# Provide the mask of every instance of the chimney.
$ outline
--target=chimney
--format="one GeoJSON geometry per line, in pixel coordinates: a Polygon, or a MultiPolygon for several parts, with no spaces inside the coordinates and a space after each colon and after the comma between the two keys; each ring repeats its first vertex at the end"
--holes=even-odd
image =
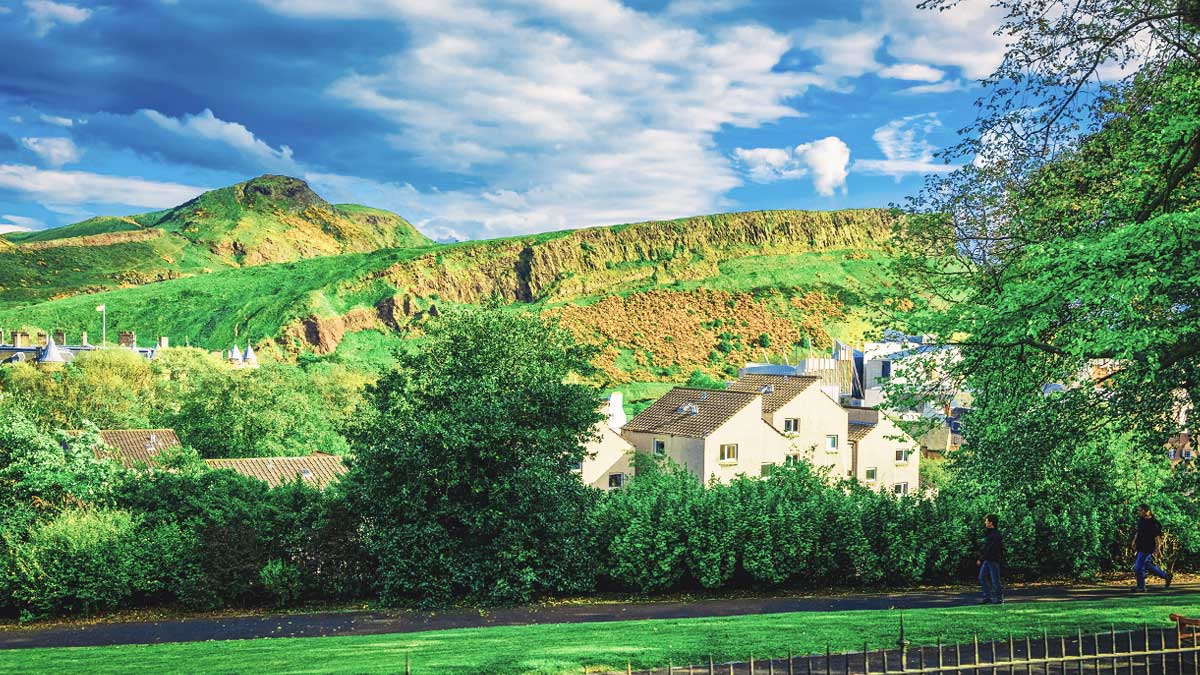
{"type": "Polygon", "coordinates": [[[608,426],[613,431],[619,433],[627,422],[627,417],[623,407],[623,392],[615,391],[610,394],[609,401],[609,411],[608,426]]]}
{"type": "MultiPolygon", "coordinates": [[[[12,331],[7,332],[2,329],[0,329],[0,343],[5,344],[11,344],[11,342],[4,342],[3,338],[5,334],[10,334],[11,332],[12,331]]],[[[11,334],[10,336],[10,341],[11,339],[11,334]]]]}
{"type": "Polygon", "coordinates": [[[12,332],[13,345],[17,347],[27,347],[28,335],[26,332],[17,330],[12,332]]]}
{"type": "Polygon", "coordinates": [[[61,330],[55,330],[53,333],[54,341],[57,345],[61,346],[66,344],[66,335],[65,331],[61,330]]]}
{"type": "Polygon", "coordinates": [[[125,348],[136,349],[136,333],[133,331],[120,331],[118,334],[118,345],[125,348]]]}
{"type": "Polygon", "coordinates": [[[158,339],[157,348],[162,349],[169,347],[169,338],[166,336],[160,336],[158,339]]]}
{"type": "Polygon", "coordinates": [[[46,346],[48,341],[48,334],[40,330],[37,334],[38,346],[46,346]]]}
{"type": "Polygon", "coordinates": [[[80,342],[81,346],[88,346],[88,335],[86,331],[80,333],[80,342]]]}

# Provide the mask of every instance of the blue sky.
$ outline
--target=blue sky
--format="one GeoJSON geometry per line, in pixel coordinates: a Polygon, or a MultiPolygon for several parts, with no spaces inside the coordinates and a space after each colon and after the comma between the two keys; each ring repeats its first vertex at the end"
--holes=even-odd
{"type": "Polygon", "coordinates": [[[0,0],[0,210],[0,229],[52,227],[100,214],[126,214],[174,206],[203,191],[269,172],[301,176],[330,201],[363,203],[399,212],[436,238],[479,238],[726,211],[774,208],[828,209],[887,205],[918,189],[925,174],[946,169],[936,155],[975,114],[976,80],[990,73],[1003,54],[1003,44],[991,34],[999,19],[985,0],[967,0],[948,13],[921,11],[914,0],[509,0],[485,3],[456,0],[123,0],[73,3],[48,0],[0,0]]]}

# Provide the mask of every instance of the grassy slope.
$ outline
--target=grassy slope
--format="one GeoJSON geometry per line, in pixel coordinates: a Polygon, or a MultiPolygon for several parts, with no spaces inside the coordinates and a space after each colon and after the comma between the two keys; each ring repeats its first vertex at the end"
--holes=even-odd
{"type": "MultiPolygon", "coordinates": [[[[739,660],[823,652],[827,645],[835,651],[859,650],[867,642],[874,648],[895,645],[900,612],[886,610],[794,613],[717,618],[483,628],[392,635],[234,641],[92,648],[9,650],[0,652],[0,671],[10,675],[160,675],[164,674],[217,675],[383,674],[403,672],[405,654],[411,657],[414,673],[451,675],[562,675],[623,669],[628,658],[635,668],[665,667],[668,661],[678,664],[699,663],[712,656],[718,661],[739,660]]],[[[1200,595],[1164,597],[1142,596],[1116,600],[1010,604],[1003,607],[992,606],[910,610],[903,612],[907,637],[915,644],[968,642],[975,633],[983,640],[1048,632],[1052,635],[1139,628],[1144,624],[1166,628],[1169,612],[1200,613],[1200,595]]]]}
{"type": "Polygon", "coordinates": [[[73,333],[84,329],[98,335],[100,317],[93,308],[102,303],[108,307],[109,333],[124,329],[135,330],[141,335],[168,335],[174,343],[219,348],[237,339],[260,339],[276,335],[280,327],[295,318],[312,314],[334,314],[343,312],[362,299],[358,293],[348,290],[339,293],[340,284],[417,254],[419,250],[392,250],[363,254],[352,254],[231,270],[107,292],[79,296],[12,309],[0,310],[0,326],[24,326],[62,327],[73,333]]]}

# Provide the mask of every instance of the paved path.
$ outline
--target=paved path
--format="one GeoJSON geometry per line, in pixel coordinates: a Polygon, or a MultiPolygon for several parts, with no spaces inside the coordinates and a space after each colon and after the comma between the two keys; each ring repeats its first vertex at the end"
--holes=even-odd
{"type": "MultiPolygon", "coordinates": [[[[0,649],[39,647],[69,647],[283,637],[312,637],[338,635],[402,633],[442,629],[513,625],[713,617],[791,612],[931,608],[961,606],[976,603],[977,594],[964,589],[906,593],[810,597],[725,599],[678,602],[651,602],[545,606],[496,610],[486,613],[459,610],[434,613],[405,612],[346,612],[214,618],[197,618],[142,622],[0,628],[0,649]]],[[[1071,600],[1098,600],[1132,595],[1129,587],[1042,587],[1010,589],[1007,598],[1009,602],[1051,602],[1071,600]]],[[[1155,590],[1151,592],[1172,595],[1200,592],[1200,585],[1177,585],[1169,591],[1155,590]]]]}

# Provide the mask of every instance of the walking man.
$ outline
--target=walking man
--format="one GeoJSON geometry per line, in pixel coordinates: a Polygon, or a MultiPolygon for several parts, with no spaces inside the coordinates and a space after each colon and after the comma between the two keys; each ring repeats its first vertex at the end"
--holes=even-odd
{"type": "Polygon", "coordinates": [[[1003,587],[1000,579],[1004,550],[1003,538],[998,529],[998,516],[994,514],[988,514],[984,519],[985,537],[977,561],[980,568],[979,579],[983,597],[979,604],[1003,604],[1003,587]]]}
{"type": "Polygon", "coordinates": [[[1137,583],[1136,592],[1142,592],[1146,591],[1146,570],[1165,580],[1165,588],[1169,588],[1174,574],[1166,572],[1154,563],[1153,558],[1161,555],[1163,537],[1162,528],[1159,522],[1154,518],[1148,505],[1142,504],[1137,508],[1138,518],[1135,535],[1132,545],[1136,553],[1135,563],[1133,568],[1137,583]]]}

